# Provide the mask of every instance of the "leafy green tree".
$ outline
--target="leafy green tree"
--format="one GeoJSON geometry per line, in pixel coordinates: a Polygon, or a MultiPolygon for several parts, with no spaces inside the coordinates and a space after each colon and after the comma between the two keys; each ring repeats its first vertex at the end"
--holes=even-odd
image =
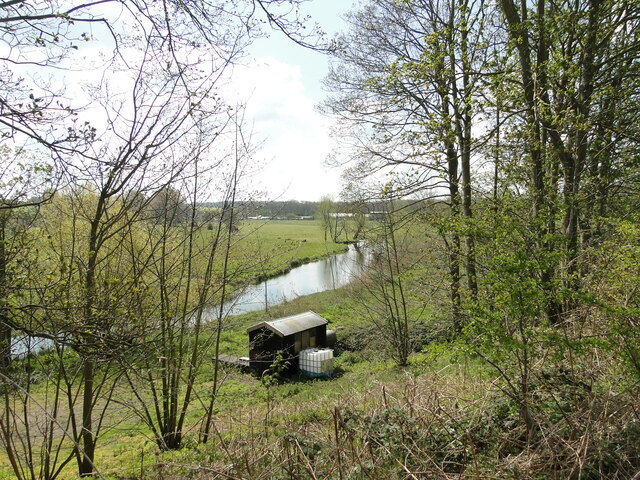
{"type": "Polygon", "coordinates": [[[316,209],[316,215],[319,216],[324,233],[324,238],[326,242],[328,236],[333,242],[337,242],[342,232],[342,223],[340,220],[338,211],[335,203],[330,196],[325,196],[321,198],[316,209]]]}
{"type": "Polygon", "coordinates": [[[409,355],[412,351],[410,330],[414,322],[411,316],[410,294],[407,287],[405,278],[409,269],[405,259],[407,247],[402,242],[404,236],[401,232],[403,222],[401,213],[397,212],[393,200],[386,200],[385,205],[385,212],[378,226],[374,231],[373,259],[369,267],[368,282],[368,292],[373,298],[373,302],[367,302],[367,308],[376,327],[380,329],[382,335],[388,345],[391,356],[400,367],[407,364],[409,355]]]}
{"type": "MultiPolygon", "coordinates": [[[[560,275],[566,288],[575,291],[579,286],[579,257],[583,241],[592,236],[592,211],[595,198],[600,198],[600,211],[606,210],[607,194],[615,180],[611,177],[616,159],[611,153],[618,148],[622,154],[635,128],[627,122],[632,119],[624,114],[616,121],[611,115],[612,109],[625,104],[619,95],[626,97],[635,95],[638,87],[636,77],[628,67],[632,57],[637,57],[638,47],[634,16],[624,3],[595,1],[553,4],[542,0],[526,6],[505,0],[500,3],[511,45],[517,55],[520,80],[517,108],[523,108],[524,114],[522,122],[531,181],[530,190],[541,241],[550,252],[559,249],[563,252],[562,263],[544,272],[545,282],[552,284],[554,275],[560,275]],[[597,196],[587,194],[589,184],[596,186],[597,196]],[[560,241],[549,240],[557,230],[561,236],[560,241]],[[555,216],[561,216],[562,222],[556,227],[555,216]],[[612,130],[621,134],[612,137],[612,130]]],[[[571,302],[548,301],[548,314],[558,322],[571,307],[571,302]]]]}
{"type": "Polygon", "coordinates": [[[328,87],[337,92],[326,104],[327,109],[341,118],[346,127],[346,134],[356,138],[348,174],[352,182],[362,182],[374,171],[394,175],[393,186],[408,195],[431,195],[435,198],[446,196],[450,216],[439,223],[449,255],[450,297],[458,331],[462,325],[462,265],[466,272],[468,291],[473,302],[478,295],[473,218],[472,152],[477,142],[471,128],[480,116],[481,74],[486,67],[487,35],[482,17],[493,13],[478,2],[433,2],[422,0],[402,2],[374,0],[347,16],[351,31],[340,40],[343,48],[337,51],[335,65],[327,79],[328,87]]]}

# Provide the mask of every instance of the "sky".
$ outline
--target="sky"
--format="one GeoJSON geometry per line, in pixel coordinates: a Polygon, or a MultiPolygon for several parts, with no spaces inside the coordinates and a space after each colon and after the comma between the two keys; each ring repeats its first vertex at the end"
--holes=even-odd
{"type": "MultiPolygon", "coordinates": [[[[328,71],[328,59],[325,55],[299,46],[279,32],[272,32],[269,37],[256,41],[250,48],[243,65],[235,68],[233,74],[233,82],[241,97],[246,98],[247,106],[245,120],[253,134],[253,140],[262,144],[255,158],[263,165],[256,178],[259,183],[258,189],[265,191],[269,199],[317,201],[326,194],[338,199],[340,192],[340,172],[337,168],[327,166],[324,162],[335,146],[335,142],[330,136],[331,119],[319,113],[316,107],[327,95],[322,86],[322,82],[328,71]]],[[[354,0],[312,0],[304,5],[303,13],[308,14],[329,36],[345,27],[341,17],[354,4],[354,0]]]]}
{"type": "MultiPolygon", "coordinates": [[[[251,180],[250,192],[261,191],[265,200],[303,200],[316,201],[326,194],[338,200],[341,188],[339,170],[326,165],[326,159],[337,144],[330,136],[331,119],[319,113],[316,107],[327,95],[322,86],[322,82],[328,71],[328,56],[298,45],[281,33],[272,29],[267,37],[256,40],[249,48],[241,64],[235,65],[231,74],[232,98],[226,99],[229,104],[246,103],[244,128],[252,133],[252,143],[260,146],[253,156],[260,169],[251,180]]],[[[127,88],[130,82],[119,77],[117,72],[105,73],[104,66],[113,53],[114,45],[110,33],[99,24],[88,26],[83,24],[77,27],[83,31],[87,28],[93,41],[81,44],[77,55],[72,55],[62,69],[52,69],[43,73],[46,82],[52,81],[54,85],[64,85],[66,102],[80,103],[84,108],[83,115],[100,130],[108,125],[98,107],[92,107],[93,97],[87,85],[105,85],[104,78],[109,80],[111,94],[118,93],[128,98],[127,88]]],[[[354,5],[356,0],[309,0],[302,3],[301,14],[311,16],[310,23],[317,23],[329,38],[346,26],[340,17],[354,5]]],[[[120,19],[122,7],[115,3],[102,5],[106,17],[120,19]]],[[[15,65],[16,73],[39,78],[39,68],[28,65],[15,65]]],[[[137,50],[124,47],[125,55],[132,62],[137,50]]],[[[30,49],[28,55],[38,55],[42,53],[37,49],[30,49]]],[[[0,43],[0,49],[7,45],[0,43]]]]}

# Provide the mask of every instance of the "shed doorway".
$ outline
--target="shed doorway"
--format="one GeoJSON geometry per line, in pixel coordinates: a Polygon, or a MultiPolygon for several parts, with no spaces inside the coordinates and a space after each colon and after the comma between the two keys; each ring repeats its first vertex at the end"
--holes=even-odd
{"type": "Polygon", "coordinates": [[[308,330],[296,333],[294,339],[294,350],[297,355],[301,351],[309,348],[313,348],[317,346],[316,334],[315,329],[311,331],[308,330]]]}

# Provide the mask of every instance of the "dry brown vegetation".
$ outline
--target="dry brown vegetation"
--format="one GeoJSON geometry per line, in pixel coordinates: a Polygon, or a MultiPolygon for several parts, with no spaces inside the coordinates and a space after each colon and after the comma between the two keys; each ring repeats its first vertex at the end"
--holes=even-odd
{"type": "Polygon", "coordinates": [[[201,450],[173,459],[164,459],[155,464],[151,478],[291,479],[380,479],[455,479],[616,478],[620,479],[635,478],[639,467],[637,444],[640,432],[631,391],[616,395],[611,392],[584,392],[560,422],[550,416],[544,418],[541,405],[537,438],[527,445],[523,427],[517,420],[517,415],[492,384],[463,368],[456,372],[446,371],[416,375],[406,372],[389,382],[372,381],[368,387],[356,392],[346,392],[336,401],[328,401],[319,388],[318,400],[303,403],[281,400],[267,412],[264,404],[220,415],[216,420],[217,448],[209,450],[201,450]]]}

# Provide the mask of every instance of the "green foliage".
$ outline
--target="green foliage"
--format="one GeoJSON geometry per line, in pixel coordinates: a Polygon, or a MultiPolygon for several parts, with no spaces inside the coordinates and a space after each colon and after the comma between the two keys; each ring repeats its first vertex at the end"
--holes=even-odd
{"type": "Polygon", "coordinates": [[[604,330],[600,330],[609,349],[619,352],[627,368],[636,378],[640,378],[640,326],[637,321],[640,316],[640,244],[640,229],[636,222],[622,221],[612,226],[613,234],[609,239],[593,249],[590,253],[597,263],[593,272],[586,278],[586,286],[592,293],[595,303],[598,307],[602,318],[606,319],[604,330]]]}
{"type": "Polygon", "coordinates": [[[279,384],[283,379],[284,374],[291,366],[291,364],[284,352],[280,351],[276,353],[273,363],[263,373],[261,377],[261,382],[268,390],[273,386],[279,384]]]}
{"type": "Polygon", "coordinates": [[[410,443],[417,435],[417,422],[407,414],[409,413],[404,410],[395,408],[388,408],[372,415],[359,415],[358,413],[347,411],[342,413],[342,420],[344,427],[354,433],[357,432],[364,437],[364,441],[371,442],[379,455],[393,455],[393,449],[410,443]]]}
{"type": "MultiPolygon", "coordinates": [[[[62,455],[73,455],[71,443],[58,433],[64,429],[86,450],[92,450],[104,420],[108,430],[95,458],[109,465],[127,463],[116,476],[143,476],[137,452],[157,453],[145,438],[155,438],[159,449],[183,447],[180,453],[158,453],[151,475],[229,476],[230,478],[633,478],[639,469],[638,379],[640,378],[640,229],[638,211],[639,4],[613,1],[495,3],[366,0],[347,19],[354,29],[336,52],[338,61],[327,83],[339,92],[328,108],[355,127],[342,129],[355,135],[349,194],[368,200],[351,204],[324,199],[318,204],[318,221],[231,221],[228,208],[189,208],[195,204],[183,196],[193,185],[176,186],[172,173],[164,172],[165,152],[195,149],[168,138],[148,143],[143,151],[104,141],[106,156],[94,165],[88,155],[66,165],[59,154],[96,139],[95,127],[68,128],[69,138],[52,142],[36,130],[54,124],[47,98],[21,89],[20,82],[5,81],[11,91],[5,109],[41,147],[84,180],[49,198],[54,171],[49,163],[3,145],[0,183],[0,325],[3,345],[2,438],[7,466],[11,445],[27,460],[35,445],[41,455],[36,464],[54,456],[45,447],[58,443],[62,455]],[[215,353],[246,354],[246,325],[312,308],[340,328],[336,363],[342,375],[330,381],[294,381],[281,383],[288,361],[281,353],[260,381],[233,371],[213,369],[215,353]],[[375,251],[368,277],[340,292],[328,292],[218,323],[201,322],[203,308],[258,278],[268,278],[300,264],[345,250],[335,242],[361,239],[366,233],[375,251]],[[13,360],[7,350],[13,330],[58,338],[69,346],[13,360]],[[227,415],[217,428],[215,447],[200,445],[192,432],[201,428],[205,414],[227,415]],[[372,192],[380,196],[375,210],[386,208],[386,199],[408,194],[376,222],[363,221],[372,192]],[[158,154],[160,175],[172,176],[151,188],[155,165],[143,163],[158,154]],[[372,172],[387,174],[377,185],[366,184],[372,172]],[[215,247],[231,239],[228,257],[215,247]],[[108,409],[111,399],[118,399],[118,411],[108,409]],[[90,424],[96,412],[104,412],[99,422],[90,424]],[[412,201],[416,194],[433,200],[412,201]]],[[[38,27],[8,50],[21,52],[24,44],[55,49],[65,36],[38,27]]],[[[64,13],[39,17],[46,27],[71,18],[64,13]]],[[[187,79],[168,61],[166,79],[187,79]]],[[[186,102],[206,116],[203,100],[193,98],[186,102]]],[[[73,109],[57,104],[63,120],[73,109]]],[[[136,111],[136,118],[156,118],[136,111]]]]}

